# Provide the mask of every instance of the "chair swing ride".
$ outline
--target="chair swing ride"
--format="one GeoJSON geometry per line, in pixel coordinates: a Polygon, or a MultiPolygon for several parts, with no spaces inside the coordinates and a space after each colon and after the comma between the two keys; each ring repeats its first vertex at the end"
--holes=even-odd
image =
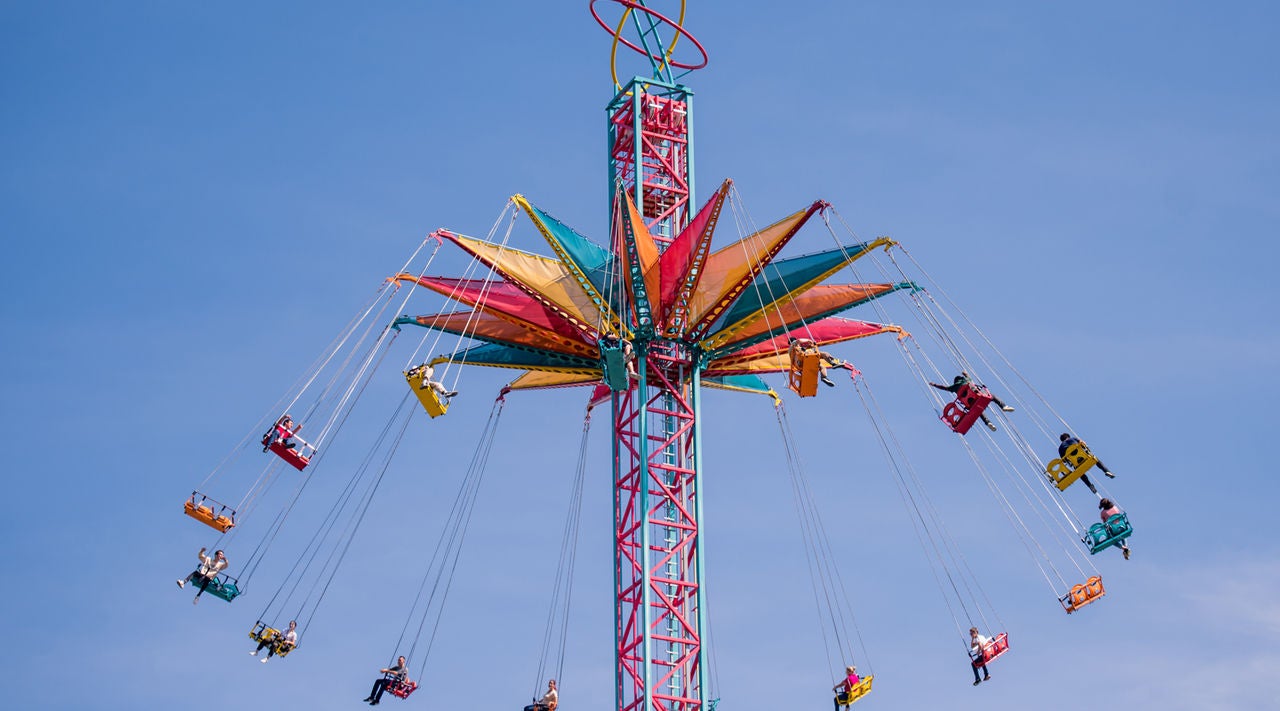
{"type": "MultiPolygon", "coordinates": [[[[840,574],[798,458],[783,400],[761,376],[779,375],[801,402],[816,397],[834,369],[847,372],[901,492],[924,505],[908,508],[937,575],[953,581],[954,603],[971,614],[956,630],[968,650],[967,626],[994,629],[980,584],[956,557],[956,548],[861,371],[824,348],[888,334],[921,386],[948,375],[935,361],[962,373],[948,400],[924,386],[930,407],[966,450],[985,482],[997,492],[994,468],[1004,469],[1009,483],[1056,522],[1053,538],[1080,537],[1085,547],[1032,557],[1067,614],[1099,600],[1106,592],[1089,556],[1124,542],[1133,532],[1123,511],[1086,528],[1062,499],[1098,460],[1081,441],[1045,465],[1034,452],[1043,447],[1036,434],[1025,435],[991,390],[966,374],[982,372],[1023,410],[1044,439],[1057,438],[1042,410],[1070,430],[1038,393],[1024,398],[1006,376],[1014,368],[958,331],[978,329],[954,310],[922,269],[888,237],[859,242],[832,205],[819,199],[760,229],[751,223],[731,180],[724,180],[703,204],[694,202],[692,93],[679,79],[708,63],[705,49],[683,26],[685,2],[671,18],[640,0],[591,0],[591,14],[614,38],[611,66],[616,94],[607,107],[610,235],[606,245],[588,238],[521,195],[512,197],[484,239],[440,228],[385,283],[295,386],[184,502],[184,514],[218,532],[225,549],[261,506],[274,483],[296,479],[285,513],[323,466],[324,455],[398,334],[413,329],[458,340],[447,354],[419,360],[416,351],[400,374],[410,392],[300,560],[315,560],[323,550],[334,551],[320,569],[296,564],[249,633],[281,658],[295,650],[272,625],[297,601],[300,641],[416,409],[445,418],[463,365],[520,370],[498,396],[446,529],[455,534],[465,526],[508,393],[583,387],[590,407],[608,404],[613,441],[615,667],[617,710],[688,711],[714,709],[720,699],[709,686],[703,570],[701,437],[703,388],[766,396],[775,408],[815,586],[841,590],[840,574]],[[265,423],[260,443],[267,462],[233,507],[204,494],[222,482],[265,423]],[[945,353],[932,355],[887,313],[892,302],[904,302],[945,353]],[[385,316],[404,289],[396,315],[416,292],[443,296],[448,309],[421,316],[385,316]],[[435,254],[447,243],[471,260],[463,276],[428,275],[435,254]],[[512,227],[522,215],[547,244],[551,256],[510,246],[512,227]],[[786,257],[783,250],[811,224],[830,235],[831,247],[786,257]],[[648,60],[649,74],[620,83],[616,69],[620,44],[648,60]],[[714,239],[731,213],[739,236],[722,244],[714,239]],[[843,316],[856,307],[876,313],[876,321],[843,316]],[[697,53],[692,60],[676,60],[677,44],[697,53]],[[417,255],[434,240],[436,251],[420,266],[417,255]],[[299,436],[304,423],[317,432],[310,443],[299,436]],[[613,22],[600,14],[606,5],[621,13],[613,22]],[[993,431],[969,432],[981,418],[993,431]],[[866,269],[875,269],[879,280],[863,281],[866,269]],[[827,283],[844,272],[853,282],[827,283]],[[1014,446],[994,446],[997,435],[1014,446]]],[[[437,547],[393,656],[414,659],[423,624],[441,612],[435,593],[462,545],[452,540],[437,547]]],[[[229,602],[240,596],[287,517],[278,513],[241,569],[242,583],[223,574],[206,591],[229,602]]],[[[847,629],[853,610],[838,596],[819,612],[835,633],[827,656],[838,669],[856,656],[847,629]]],[[[1009,652],[1008,633],[1000,630],[973,656],[973,665],[986,665],[1009,652]]],[[[419,687],[406,673],[386,674],[385,690],[404,700],[419,687]]],[[[868,673],[836,699],[847,706],[869,695],[873,676],[868,673]]],[[[1043,536],[1013,516],[1017,535],[1040,549],[1043,536]]],[[[587,428],[584,424],[577,483],[583,478],[587,428]]],[[[576,541],[576,519],[564,534],[576,541]]]]}

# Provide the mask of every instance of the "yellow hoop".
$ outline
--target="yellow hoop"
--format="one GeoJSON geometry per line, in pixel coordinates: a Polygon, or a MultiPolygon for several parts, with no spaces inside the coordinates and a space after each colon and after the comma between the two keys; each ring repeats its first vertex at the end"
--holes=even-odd
{"type": "MultiPolygon", "coordinates": [[[[611,67],[611,75],[617,90],[622,88],[618,78],[616,63],[617,50],[620,42],[620,38],[627,19],[632,11],[632,7],[626,7],[615,31],[611,51],[610,63],[611,67]]],[[[663,67],[669,63],[681,35],[679,31],[676,31],[672,40],[663,57],[663,67]]],[[[676,24],[682,28],[685,17],[687,5],[687,0],[681,0],[679,16],[676,24]]]]}

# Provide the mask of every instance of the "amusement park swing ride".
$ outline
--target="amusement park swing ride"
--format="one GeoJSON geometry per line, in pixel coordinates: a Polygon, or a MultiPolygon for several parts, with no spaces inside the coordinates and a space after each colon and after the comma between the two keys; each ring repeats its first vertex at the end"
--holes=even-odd
{"type": "MultiPolygon", "coordinates": [[[[1065,612],[1074,613],[1107,593],[1089,556],[1115,546],[1128,558],[1129,519],[1087,476],[1111,473],[902,247],[886,237],[860,242],[832,205],[819,199],[764,227],[754,226],[729,179],[699,203],[694,189],[694,98],[682,78],[707,64],[707,51],[684,26],[685,2],[669,17],[639,0],[590,0],[591,15],[612,37],[613,98],[606,106],[610,229],[607,244],[591,240],[522,195],[512,197],[485,238],[440,228],[387,280],[288,392],[184,502],[185,515],[220,533],[210,550],[237,547],[239,577],[232,577],[202,552],[201,566],[183,581],[230,603],[242,594],[303,491],[320,472],[328,450],[399,334],[422,328],[423,340],[396,377],[404,382],[404,398],[248,634],[274,657],[297,651],[418,408],[433,419],[446,416],[464,365],[521,371],[498,395],[395,647],[382,689],[407,700],[427,673],[428,648],[419,654],[419,643],[438,622],[507,395],[545,389],[582,388],[589,403],[553,600],[557,621],[548,623],[542,668],[561,676],[564,649],[550,653],[566,624],[591,411],[608,412],[612,446],[614,667],[617,711],[690,711],[715,708],[720,700],[709,677],[702,521],[702,406],[705,388],[764,397],[776,411],[816,598],[832,634],[826,656],[836,672],[867,651],[852,649],[852,612],[787,420],[784,397],[814,398],[834,374],[848,374],[905,504],[979,683],[978,671],[1010,650],[1008,635],[946,527],[862,372],[827,348],[872,336],[889,336],[937,417],[960,441],[1065,612]],[[218,501],[245,451],[268,462],[233,504],[218,501]],[[248,520],[271,519],[264,506],[275,483],[294,487],[253,545],[236,539],[248,520]],[[1098,497],[1103,519],[1086,527],[1065,498],[1077,481],[1098,497]],[[816,252],[784,257],[784,250],[807,225],[828,233],[833,245],[816,252]],[[513,225],[523,216],[546,242],[549,255],[510,246],[513,225]],[[447,245],[470,258],[461,276],[431,274],[432,260],[447,245]],[[618,75],[618,49],[639,53],[651,71],[623,82],[618,75]],[[422,316],[404,316],[411,297],[428,292],[444,298],[447,309],[422,316]],[[907,305],[932,347],[888,317],[892,301],[907,305]],[[457,337],[457,345],[442,356],[419,358],[429,335],[457,337]],[[781,396],[762,376],[780,376],[781,396]],[[856,307],[876,320],[844,316],[856,307]],[[736,227],[737,239],[716,239],[736,227]],[[828,283],[844,273],[854,281],[828,283]],[[298,630],[280,631],[293,618],[298,630]],[[1041,456],[1056,444],[1058,457],[1041,456]]],[[[871,692],[874,675],[859,676],[849,666],[836,703],[854,704],[871,692]]],[[[540,702],[544,709],[559,705],[554,691],[540,702]]]]}

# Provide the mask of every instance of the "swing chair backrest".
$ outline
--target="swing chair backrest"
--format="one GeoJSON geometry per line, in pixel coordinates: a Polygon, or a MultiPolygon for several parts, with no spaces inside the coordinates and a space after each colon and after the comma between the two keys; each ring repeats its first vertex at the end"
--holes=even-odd
{"type": "Polygon", "coordinates": [[[1133,533],[1132,528],[1127,519],[1127,514],[1122,512],[1109,517],[1105,523],[1100,522],[1091,525],[1084,541],[1089,545],[1091,554],[1095,554],[1109,547],[1117,545],[1129,537],[1133,533]]]}
{"type": "Polygon", "coordinates": [[[196,498],[198,494],[194,492],[191,497],[184,505],[184,513],[202,523],[224,533],[235,525],[234,518],[235,512],[224,505],[200,495],[199,502],[196,498]],[[220,510],[215,513],[213,506],[220,506],[220,510]]]}
{"type": "Polygon", "coordinates": [[[798,356],[792,354],[788,382],[788,387],[802,397],[812,397],[816,395],[820,369],[820,357],[816,351],[812,350],[800,351],[798,356]]]}
{"type": "Polygon", "coordinates": [[[429,416],[433,419],[446,413],[448,409],[448,404],[442,400],[436,390],[428,386],[424,388],[420,374],[414,371],[404,372],[405,377],[410,389],[420,402],[429,416]]]}
{"type": "Polygon", "coordinates": [[[1046,468],[1046,474],[1059,490],[1063,491],[1082,476],[1099,461],[1081,441],[1069,446],[1062,458],[1052,460],[1046,468]]]}
{"type": "Polygon", "coordinates": [[[987,644],[982,647],[980,656],[973,661],[974,666],[984,666],[994,660],[1008,651],[1009,647],[1007,633],[1000,633],[990,640],[987,644]]]}
{"type": "Polygon", "coordinates": [[[402,680],[389,674],[384,676],[388,681],[386,687],[386,691],[401,699],[407,699],[418,687],[417,682],[402,680]]]}
{"type": "Polygon", "coordinates": [[[600,340],[599,347],[602,363],[603,381],[612,391],[619,392],[626,391],[630,385],[630,379],[627,371],[625,354],[622,345],[606,345],[605,340],[600,340]]]}
{"type": "Polygon", "coordinates": [[[1079,584],[1072,587],[1068,594],[1063,596],[1060,600],[1068,614],[1105,596],[1105,590],[1100,576],[1092,576],[1083,584],[1079,584]]]}
{"type": "Polygon", "coordinates": [[[873,679],[872,674],[861,678],[860,682],[846,693],[841,693],[837,694],[837,703],[841,705],[851,705],[863,697],[871,691],[873,679]]]}
{"type": "Polygon", "coordinates": [[[280,630],[267,626],[266,622],[258,621],[249,633],[249,637],[256,642],[260,643],[265,642],[269,643],[280,635],[280,630]]]}
{"type": "Polygon", "coordinates": [[[944,407],[941,419],[954,431],[960,434],[965,434],[981,416],[983,412],[993,399],[989,392],[983,387],[970,384],[965,384],[958,389],[955,399],[944,407]]]}

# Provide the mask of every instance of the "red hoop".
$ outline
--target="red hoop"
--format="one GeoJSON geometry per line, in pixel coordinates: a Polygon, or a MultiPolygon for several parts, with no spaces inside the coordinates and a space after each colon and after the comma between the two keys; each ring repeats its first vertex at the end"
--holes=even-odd
{"type": "Polygon", "coordinates": [[[695,65],[675,61],[666,56],[655,56],[650,52],[630,42],[603,21],[596,10],[595,5],[598,0],[591,0],[589,9],[597,23],[620,42],[634,51],[651,59],[680,69],[695,70],[706,66],[709,59],[707,52],[697,39],[682,26],[663,15],[632,0],[611,0],[631,10],[643,12],[670,26],[682,36],[686,37],[697,49],[702,57],[701,63],[695,65]]]}

